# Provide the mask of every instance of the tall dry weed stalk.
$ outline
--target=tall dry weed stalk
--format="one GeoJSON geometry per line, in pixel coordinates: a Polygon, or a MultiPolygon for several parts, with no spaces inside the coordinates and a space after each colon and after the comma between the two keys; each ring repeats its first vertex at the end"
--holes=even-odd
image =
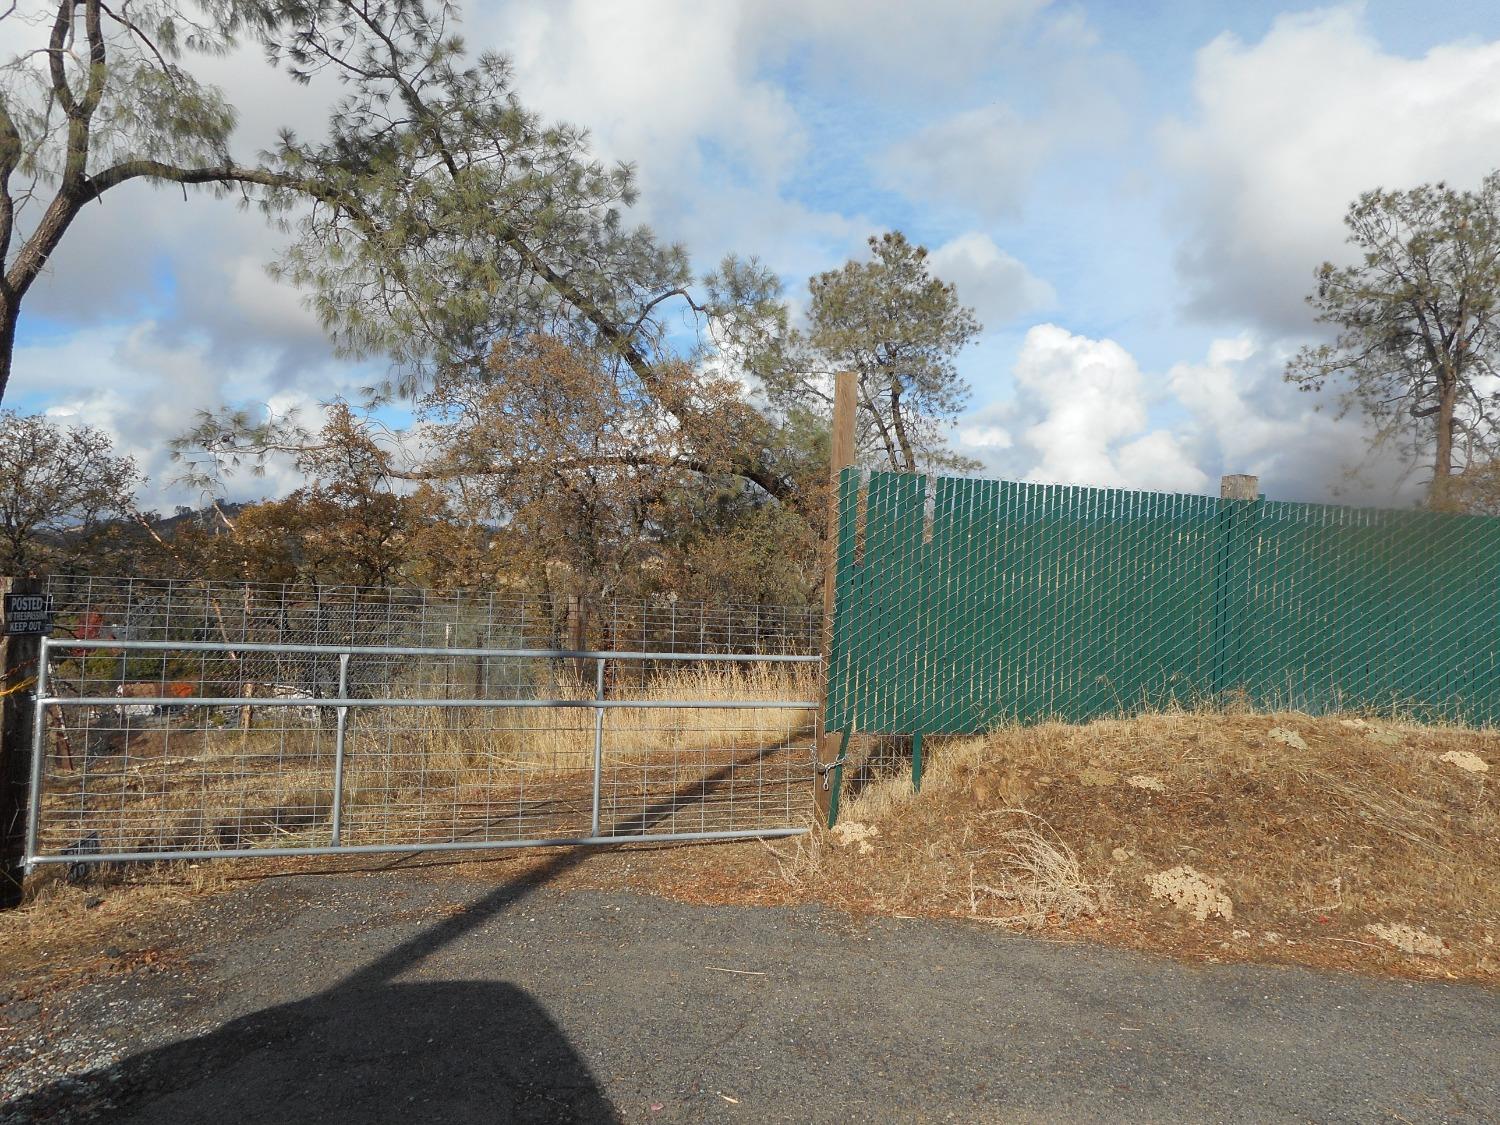
{"type": "Polygon", "coordinates": [[[974,882],[974,865],[970,865],[969,913],[1001,925],[1032,929],[1051,923],[1064,924],[1101,912],[1108,885],[1086,879],[1075,851],[1040,816],[1019,808],[1005,808],[989,814],[994,817],[1021,817],[1025,824],[1001,831],[997,837],[1006,846],[994,850],[1000,878],[997,886],[974,882]],[[979,906],[983,896],[998,899],[1017,908],[1013,913],[997,917],[980,914],[979,906]]]}

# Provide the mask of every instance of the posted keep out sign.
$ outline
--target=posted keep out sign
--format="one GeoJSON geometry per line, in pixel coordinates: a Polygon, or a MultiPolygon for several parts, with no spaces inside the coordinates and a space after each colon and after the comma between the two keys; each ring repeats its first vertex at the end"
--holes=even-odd
{"type": "Polygon", "coordinates": [[[40,594],[6,594],[3,599],[4,635],[46,635],[50,630],[52,622],[52,599],[50,595],[40,594]]]}

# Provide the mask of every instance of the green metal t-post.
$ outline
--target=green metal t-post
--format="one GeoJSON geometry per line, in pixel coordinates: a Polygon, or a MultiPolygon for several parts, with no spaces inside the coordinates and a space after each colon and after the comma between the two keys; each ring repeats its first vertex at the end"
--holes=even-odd
{"type": "Polygon", "coordinates": [[[832,829],[836,825],[839,813],[839,807],[842,782],[843,765],[850,740],[851,730],[847,728],[842,733],[837,757],[830,771],[825,773],[824,782],[829,788],[827,828],[832,829]]]}

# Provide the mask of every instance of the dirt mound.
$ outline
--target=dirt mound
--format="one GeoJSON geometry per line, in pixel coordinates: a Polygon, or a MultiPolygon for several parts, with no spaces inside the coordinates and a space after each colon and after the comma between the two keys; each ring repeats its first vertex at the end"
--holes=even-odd
{"type": "Polygon", "coordinates": [[[1500,733],[1366,719],[1190,712],[1073,725],[1053,724],[1003,730],[989,736],[928,741],[922,794],[913,796],[904,773],[876,781],[846,801],[846,816],[880,839],[878,849],[783,847],[779,870],[795,893],[852,908],[967,917],[1020,927],[1063,926],[1138,946],[1194,953],[1212,959],[1264,958],[1379,968],[1416,974],[1473,976],[1500,982],[1500,807],[1492,765],[1500,762],[1500,733]],[[1060,862],[1019,864],[1021,843],[1048,846],[1060,862]],[[1067,900],[1067,917],[1037,905],[1067,900]]]}

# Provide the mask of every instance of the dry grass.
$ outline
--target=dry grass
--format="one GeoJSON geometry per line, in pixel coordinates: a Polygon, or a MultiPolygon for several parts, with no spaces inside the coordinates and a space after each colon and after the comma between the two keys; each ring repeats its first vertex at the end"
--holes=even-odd
{"type": "Polygon", "coordinates": [[[154,966],[179,954],[169,949],[176,936],[174,921],[195,901],[230,888],[229,873],[224,864],[182,864],[153,869],[140,865],[99,872],[84,885],[67,882],[60,867],[42,868],[27,881],[27,901],[18,909],[0,912],[0,962],[7,970],[0,977],[0,996],[8,992],[14,998],[40,998],[103,973],[127,972],[142,965],[154,966]]]}
{"type": "Polygon", "coordinates": [[[867,826],[863,847],[841,846],[835,838],[780,855],[780,872],[798,895],[869,910],[969,917],[1009,925],[1083,928],[1146,947],[1195,949],[1213,958],[1265,957],[1346,964],[1353,958],[1410,971],[1492,977],[1500,973],[1500,733],[1373,720],[1184,711],[1126,719],[1005,729],[988,736],[929,741],[923,792],[913,797],[905,772],[872,782],[846,802],[841,819],[867,826]],[[1232,902],[1232,919],[1212,916],[1203,923],[1151,895],[1151,877],[1183,865],[1217,883],[1232,902]],[[1416,929],[1442,940],[1443,955],[1418,959],[1388,946],[1370,926],[1416,929]],[[1470,772],[1441,757],[1457,751],[1478,756],[1491,771],[1470,772]]]}
{"type": "MultiPolygon", "coordinates": [[[[356,732],[351,742],[351,756],[366,773],[351,772],[349,779],[356,793],[367,779],[371,787],[386,789],[436,774],[454,778],[459,785],[488,783],[498,769],[560,774],[592,770],[594,747],[594,711],[584,708],[503,708],[474,712],[436,708],[402,708],[385,711],[378,731],[356,732]]],[[[606,739],[613,760],[626,761],[675,750],[687,739],[708,740],[725,749],[785,739],[807,726],[810,714],[802,710],[772,708],[741,712],[710,707],[665,710],[646,708],[613,708],[606,715],[606,739]]],[[[644,686],[630,685],[610,694],[648,704],[660,701],[771,701],[817,698],[816,678],[809,666],[758,664],[677,668],[652,677],[644,686]]],[[[594,689],[575,680],[547,688],[550,697],[576,701],[593,701],[594,689]]]]}
{"type": "Polygon", "coordinates": [[[1087,880],[1074,850],[1041,818],[1017,807],[998,810],[998,817],[1021,820],[1018,826],[1001,829],[996,837],[1001,846],[979,856],[993,855],[999,885],[975,881],[976,864],[971,863],[969,873],[969,914],[981,915],[981,897],[993,898],[1010,907],[1005,914],[990,919],[1004,925],[1035,928],[1054,922],[1064,924],[1099,913],[1108,887],[1087,880]]]}

